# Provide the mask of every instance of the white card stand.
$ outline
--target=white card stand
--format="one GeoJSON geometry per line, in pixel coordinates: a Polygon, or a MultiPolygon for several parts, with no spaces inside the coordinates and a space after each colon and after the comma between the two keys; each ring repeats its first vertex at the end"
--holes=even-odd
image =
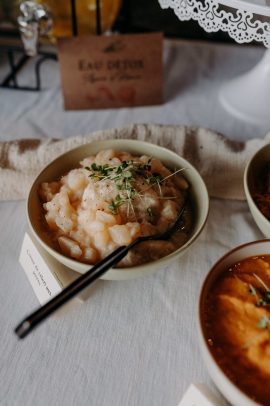
{"type": "Polygon", "coordinates": [[[223,402],[217,396],[212,393],[206,385],[202,384],[191,384],[186,392],[178,406],[224,406],[228,404],[223,402]]]}
{"type": "MultiPolygon", "coordinates": [[[[19,261],[24,270],[33,290],[41,305],[42,305],[59,293],[72,282],[81,275],[60,263],[46,252],[30,233],[25,233],[23,242],[20,254],[19,261]]],[[[83,292],[81,295],[78,295],[74,298],[82,302],[87,299],[87,292],[83,292]]]]}

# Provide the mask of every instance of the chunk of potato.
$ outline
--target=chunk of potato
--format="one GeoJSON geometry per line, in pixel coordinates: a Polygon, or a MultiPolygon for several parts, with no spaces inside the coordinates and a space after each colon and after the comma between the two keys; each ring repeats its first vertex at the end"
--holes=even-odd
{"type": "Polygon", "coordinates": [[[73,258],[78,259],[82,256],[82,251],[78,243],[65,236],[62,236],[58,238],[58,242],[62,251],[67,255],[73,258]]]}
{"type": "Polygon", "coordinates": [[[162,219],[171,220],[175,220],[177,216],[177,210],[176,203],[173,201],[168,200],[164,202],[163,208],[161,212],[161,216],[160,217],[162,221],[162,219]]]}
{"type": "Polygon", "coordinates": [[[95,233],[94,238],[94,244],[97,249],[101,250],[111,241],[111,237],[109,232],[108,229],[105,228],[101,231],[99,231],[95,233]]]}
{"type": "Polygon", "coordinates": [[[96,213],[96,220],[102,222],[103,222],[111,226],[117,224],[116,217],[114,215],[101,210],[97,210],[96,213]]]}
{"type": "Polygon", "coordinates": [[[123,245],[127,245],[131,243],[131,242],[134,238],[138,231],[138,228],[136,224],[136,226],[130,225],[133,223],[128,223],[125,225],[115,225],[111,227],[109,227],[109,232],[113,241],[119,246],[123,245]]]}
{"type": "Polygon", "coordinates": [[[94,248],[89,246],[89,247],[84,248],[83,252],[82,259],[93,264],[94,264],[98,261],[99,257],[98,251],[94,248]]]}

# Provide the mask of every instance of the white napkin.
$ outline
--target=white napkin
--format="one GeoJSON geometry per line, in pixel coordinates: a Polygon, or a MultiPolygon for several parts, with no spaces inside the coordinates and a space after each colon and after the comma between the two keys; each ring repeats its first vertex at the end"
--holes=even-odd
{"type": "Polygon", "coordinates": [[[108,139],[136,139],[157,144],[172,150],[185,158],[196,167],[206,183],[210,196],[227,199],[244,199],[243,178],[244,169],[248,161],[257,150],[270,141],[270,133],[263,139],[254,138],[245,142],[232,141],[222,135],[208,129],[179,126],[168,126],[152,124],[136,124],[123,128],[95,132],[86,136],[78,136],[61,140],[49,139],[25,139],[0,143],[0,200],[12,200],[25,199],[34,179],[44,166],[61,154],[75,147],[95,140],[108,139]]]}

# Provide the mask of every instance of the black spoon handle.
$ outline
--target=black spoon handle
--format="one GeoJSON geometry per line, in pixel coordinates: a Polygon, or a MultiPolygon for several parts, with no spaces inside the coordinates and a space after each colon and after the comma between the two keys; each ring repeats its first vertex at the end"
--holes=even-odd
{"type": "Polygon", "coordinates": [[[19,338],[23,338],[32,331],[34,327],[35,327],[56,310],[92,283],[99,278],[110,268],[117,264],[127,253],[131,247],[135,245],[134,242],[128,246],[122,246],[117,249],[108,256],[99,262],[84,274],[74,281],[61,292],[48,302],[27,317],[15,328],[15,332],[19,338]]]}
{"type": "Polygon", "coordinates": [[[95,281],[95,280],[99,278],[109,269],[118,263],[122,259],[123,259],[130,249],[139,243],[144,241],[155,240],[166,240],[176,231],[180,224],[185,207],[185,201],[177,217],[176,221],[164,232],[158,235],[142,236],[139,237],[128,245],[120,247],[114,251],[95,265],[88,271],[73,282],[51,300],[24,319],[15,329],[15,332],[19,338],[24,338],[29,333],[41,322],[47,317],[73,297],[95,281]]]}

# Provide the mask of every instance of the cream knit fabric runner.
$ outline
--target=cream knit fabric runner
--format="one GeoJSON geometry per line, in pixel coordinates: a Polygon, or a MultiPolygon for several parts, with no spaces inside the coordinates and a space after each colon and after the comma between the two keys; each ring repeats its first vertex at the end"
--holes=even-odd
{"type": "Polygon", "coordinates": [[[108,139],[136,139],[157,144],[175,151],[186,159],[197,168],[206,183],[210,196],[227,199],[244,199],[243,180],[243,175],[246,164],[252,155],[261,147],[270,141],[270,133],[263,139],[254,139],[243,142],[232,141],[217,133],[201,128],[195,128],[180,126],[171,126],[134,124],[124,128],[95,132],[86,136],[79,136],[60,140],[48,139],[26,139],[0,143],[0,200],[12,200],[25,199],[34,179],[42,169],[46,165],[61,154],[75,147],[95,140],[108,139]]]}

